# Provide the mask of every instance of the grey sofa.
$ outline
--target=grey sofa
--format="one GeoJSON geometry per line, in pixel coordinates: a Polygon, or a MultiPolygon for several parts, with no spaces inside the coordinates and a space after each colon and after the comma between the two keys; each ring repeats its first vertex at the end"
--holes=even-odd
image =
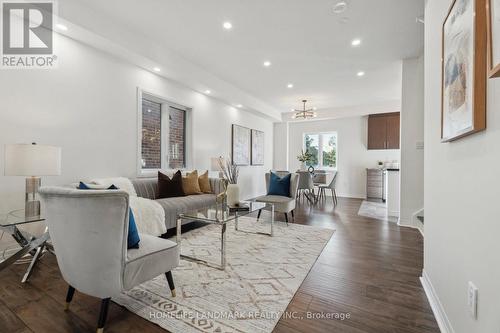
{"type": "MultiPolygon", "coordinates": [[[[174,228],[179,214],[198,209],[202,209],[216,203],[216,196],[220,193],[224,191],[223,185],[220,179],[216,178],[209,178],[211,188],[213,193],[207,194],[201,194],[178,197],[158,199],[158,178],[139,178],[131,180],[133,184],[138,196],[141,197],[157,201],[165,210],[165,224],[167,229],[174,228]]],[[[182,222],[185,224],[191,222],[187,220],[182,222]]]]}

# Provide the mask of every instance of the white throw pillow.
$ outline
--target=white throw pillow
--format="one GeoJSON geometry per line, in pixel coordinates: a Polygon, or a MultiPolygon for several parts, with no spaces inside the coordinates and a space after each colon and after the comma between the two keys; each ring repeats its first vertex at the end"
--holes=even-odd
{"type": "Polygon", "coordinates": [[[131,196],[137,197],[137,194],[133,185],[129,178],[121,177],[116,177],[112,178],[106,178],[94,179],[90,182],[108,187],[114,184],[117,188],[125,191],[131,196]]]}

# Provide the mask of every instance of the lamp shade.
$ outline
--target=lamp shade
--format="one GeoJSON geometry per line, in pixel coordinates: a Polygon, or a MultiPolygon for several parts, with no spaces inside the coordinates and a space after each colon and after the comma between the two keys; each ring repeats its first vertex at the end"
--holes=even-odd
{"type": "Polygon", "coordinates": [[[212,157],[211,160],[211,171],[222,171],[222,170],[220,166],[219,161],[221,161],[224,166],[225,161],[223,157],[212,157]]]}
{"type": "Polygon", "coordinates": [[[61,148],[53,146],[32,144],[11,144],[5,146],[5,162],[4,175],[9,176],[53,176],[61,174],[61,148]]]}

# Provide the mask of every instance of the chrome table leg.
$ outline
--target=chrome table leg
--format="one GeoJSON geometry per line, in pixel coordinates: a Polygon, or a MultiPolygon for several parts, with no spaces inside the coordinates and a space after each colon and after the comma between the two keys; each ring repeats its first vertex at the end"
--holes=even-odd
{"type": "Polygon", "coordinates": [[[224,270],[225,270],[226,266],[226,223],[224,223],[222,224],[221,243],[221,269],[224,270]]]}
{"type": "Polygon", "coordinates": [[[271,204],[271,233],[271,237],[274,236],[274,206],[275,205],[271,204]]]}

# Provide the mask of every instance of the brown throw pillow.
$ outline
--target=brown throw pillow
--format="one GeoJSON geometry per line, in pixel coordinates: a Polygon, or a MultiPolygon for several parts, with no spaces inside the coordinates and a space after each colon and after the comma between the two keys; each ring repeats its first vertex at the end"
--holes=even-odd
{"type": "Polygon", "coordinates": [[[171,179],[166,175],[158,171],[158,198],[165,198],[185,196],[184,189],[183,191],[182,176],[180,170],[178,170],[171,179]]]}
{"type": "Polygon", "coordinates": [[[201,194],[202,192],[199,185],[198,180],[198,175],[197,170],[194,171],[190,173],[187,173],[186,177],[182,177],[182,184],[185,195],[201,194]]]}
{"type": "Polygon", "coordinates": [[[211,185],[210,184],[208,174],[208,169],[205,173],[199,176],[198,181],[201,192],[206,193],[212,193],[211,185]]]}

